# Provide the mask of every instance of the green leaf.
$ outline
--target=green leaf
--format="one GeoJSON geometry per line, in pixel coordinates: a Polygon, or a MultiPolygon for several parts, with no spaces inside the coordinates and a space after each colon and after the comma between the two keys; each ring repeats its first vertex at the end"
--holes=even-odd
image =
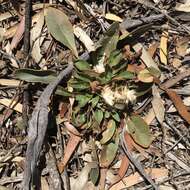
{"type": "Polygon", "coordinates": [[[97,96],[95,97],[91,100],[92,106],[93,109],[98,103],[100,99],[100,98],[101,97],[97,96]]]}
{"type": "Polygon", "coordinates": [[[122,53],[118,50],[116,50],[112,52],[109,58],[108,62],[111,68],[112,67],[113,67],[120,63],[120,60],[121,62],[123,55],[122,57],[122,53]]]}
{"type": "Polygon", "coordinates": [[[136,115],[137,116],[131,116],[131,117],[127,122],[127,127],[128,131],[131,135],[136,143],[146,148],[149,147],[152,141],[152,140],[149,127],[146,123],[140,116],[136,115]]]}
{"type": "Polygon", "coordinates": [[[111,52],[113,52],[116,48],[119,37],[119,24],[117,23],[113,23],[108,30],[104,35],[104,36],[97,44],[97,50],[95,51],[93,55],[93,59],[94,65],[101,64],[99,65],[104,64],[105,60],[107,60],[110,56],[111,52]]]}
{"type": "Polygon", "coordinates": [[[80,82],[71,82],[70,85],[72,87],[75,89],[80,90],[82,90],[90,88],[90,84],[82,81],[80,82]]]}
{"type": "Polygon", "coordinates": [[[133,79],[135,78],[135,74],[129,71],[124,71],[118,74],[117,75],[117,76],[112,79],[114,80],[120,80],[133,79]]]}
{"type": "Polygon", "coordinates": [[[70,92],[66,90],[64,90],[66,89],[60,86],[58,86],[55,92],[55,94],[66,97],[70,97],[74,95],[70,92]]]}
{"type": "Polygon", "coordinates": [[[91,99],[93,95],[85,94],[87,95],[77,95],[76,97],[76,101],[78,101],[78,104],[80,108],[84,107],[90,100],[91,99]]]}
{"type": "Polygon", "coordinates": [[[18,69],[17,71],[16,69],[15,76],[16,78],[24,81],[31,82],[37,82],[46,83],[46,84],[51,82],[56,79],[56,73],[54,71],[46,70],[47,71],[42,70],[26,69],[18,69]]]}
{"type": "Polygon", "coordinates": [[[111,114],[109,113],[111,112],[106,110],[105,113],[105,118],[109,119],[107,118],[109,118],[111,114]]]}
{"type": "Polygon", "coordinates": [[[86,70],[90,70],[91,68],[88,62],[87,62],[83,60],[79,60],[75,62],[75,65],[77,68],[78,69],[81,71],[86,70]]]}
{"type": "Polygon", "coordinates": [[[78,53],[76,48],[74,36],[72,24],[70,22],[66,14],[59,10],[51,7],[49,7],[45,9],[45,18],[48,30],[55,39],[63,44],[67,47],[72,50],[73,54],[77,57],[78,57],[78,53]]]}
{"type": "Polygon", "coordinates": [[[95,119],[98,123],[99,124],[100,124],[102,120],[104,115],[102,111],[103,110],[97,109],[94,114],[95,119]]]}
{"type": "Polygon", "coordinates": [[[107,70],[107,72],[103,74],[105,75],[102,76],[102,78],[100,78],[101,82],[100,80],[101,84],[105,84],[111,81],[113,76],[113,72],[111,70],[107,70]]]}
{"type": "Polygon", "coordinates": [[[78,79],[85,82],[91,82],[90,77],[88,79],[88,76],[86,76],[81,73],[74,73],[73,76],[75,79],[78,79]]]}
{"type": "Polygon", "coordinates": [[[84,124],[85,122],[86,124],[86,115],[82,113],[80,114],[79,114],[74,118],[76,119],[73,119],[75,125],[78,127],[84,124]]]}
{"type": "Polygon", "coordinates": [[[120,122],[120,117],[118,113],[116,112],[112,114],[113,119],[114,119],[118,122],[120,122]]]}
{"type": "Polygon", "coordinates": [[[90,178],[93,184],[96,185],[99,179],[100,175],[100,171],[98,166],[98,164],[96,168],[92,168],[90,172],[90,178]]]}
{"type": "Polygon", "coordinates": [[[102,167],[108,167],[113,161],[116,156],[118,148],[118,144],[119,143],[111,142],[107,145],[103,145],[103,148],[101,152],[100,161],[102,167]]]}
{"type": "Polygon", "coordinates": [[[110,120],[108,123],[106,130],[102,133],[102,139],[100,141],[101,144],[104,144],[108,142],[113,136],[115,132],[116,128],[116,124],[114,120],[110,120]]]}

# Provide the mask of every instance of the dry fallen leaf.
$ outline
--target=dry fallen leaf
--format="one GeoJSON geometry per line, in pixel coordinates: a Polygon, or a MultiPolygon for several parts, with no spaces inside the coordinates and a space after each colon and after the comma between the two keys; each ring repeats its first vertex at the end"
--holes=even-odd
{"type": "Polygon", "coordinates": [[[116,15],[111,13],[107,13],[105,16],[106,19],[118,22],[123,22],[123,19],[116,15]]]}
{"type": "Polygon", "coordinates": [[[95,45],[94,43],[83,29],[78,26],[75,26],[73,27],[75,36],[82,42],[88,51],[89,52],[95,51],[95,45]]]}
{"type": "Polygon", "coordinates": [[[42,56],[40,47],[45,37],[43,36],[42,38],[41,33],[44,23],[44,14],[42,10],[37,16],[37,20],[35,25],[34,26],[31,30],[31,34],[30,41],[32,49],[32,53],[31,51],[32,56],[37,64],[38,63],[41,61],[42,65],[44,63],[45,65],[45,60],[41,58],[44,56],[42,56]]]}
{"type": "Polygon", "coordinates": [[[189,38],[187,37],[181,37],[183,38],[178,38],[176,41],[176,51],[178,55],[183,57],[187,54],[187,50],[189,41],[189,38]]]}
{"type": "MultiPolygon", "coordinates": [[[[109,190],[121,190],[121,189],[130,187],[143,181],[143,179],[138,172],[135,172],[135,173],[131,175],[124,178],[123,179],[123,180],[118,183],[117,183],[110,188],[109,190]]],[[[160,180],[166,177],[168,177],[168,170],[164,168],[154,168],[150,169],[146,169],[145,172],[151,176],[152,176],[152,178],[159,181],[160,180]]]]}
{"type": "Polygon", "coordinates": [[[0,79],[0,85],[5,86],[15,86],[15,87],[19,86],[20,82],[19,80],[11,79],[0,79]]]}
{"type": "Polygon", "coordinates": [[[142,44],[138,43],[133,46],[133,47],[136,52],[138,52],[142,50],[142,53],[140,58],[141,58],[144,63],[147,67],[152,67],[158,70],[159,72],[159,69],[157,65],[151,56],[146,50],[143,46],[142,44]]]}
{"type": "Polygon", "coordinates": [[[6,106],[7,107],[9,107],[11,103],[12,106],[9,108],[13,109],[18,112],[22,113],[22,104],[18,103],[15,101],[11,102],[13,101],[11,99],[3,98],[1,99],[0,100],[0,104],[2,104],[6,106]],[[16,106],[15,104],[16,102],[16,106]]]}
{"type": "Polygon", "coordinates": [[[152,104],[156,117],[161,125],[162,124],[163,124],[164,119],[165,115],[165,109],[163,101],[161,98],[160,94],[157,87],[154,85],[153,84],[152,91],[153,97],[152,104]]]}
{"type": "Polygon", "coordinates": [[[168,36],[168,32],[167,31],[163,31],[160,42],[160,59],[163,64],[167,65],[167,58],[168,52],[167,54],[168,49],[167,51],[168,36]]]}
{"type": "Polygon", "coordinates": [[[78,136],[73,134],[72,132],[70,135],[70,136],[69,140],[65,148],[64,153],[63,159],[61,161],[58,165],[58,168],[61,174],[63,172],[65,167],[70,159],[73,153],[77,147],[81,139],[82,138],[78,136]]]}

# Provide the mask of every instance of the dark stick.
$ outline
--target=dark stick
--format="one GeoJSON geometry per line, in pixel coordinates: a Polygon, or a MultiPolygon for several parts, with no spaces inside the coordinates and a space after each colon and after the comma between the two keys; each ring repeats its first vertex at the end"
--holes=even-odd
{"type": "MultiPolygon", "coordinates": [[[[32,0],[26,0],[25,5],[25,25],[24,40],[24,50],[25,58],[27,57],[29,52],[30,46],[30,37],[31,21],[31,16],[32,4],[32,0]]],[[[24,67],[27,67],[27,63],[26,66],[24,67]]]]}
{"type": "MultiPolygon", "coordinates": [[[[24,41],[24,51],[25,61],[26,61],[23,67],[28,67],[28,56],[30,48],[30,37],[31,21],[31,16],[32,4],[32,0],[26,0],[25,5],[25,24],[24,41]]],[[[25,127],[27,128],[28,124],[28,110],[29,98],[29,94],[28,87],[26,87],[23,92],[23,103],[22,116],[25,127]]]]}
{"type": "Polygon", "coordinates": [[[147,17],[139,19],[133,20],[135,19],[128,19],[128,18],[123,21],[120,25],[121,28],[124,29],[128,30],[129,29],[137,27],[143,24],[147,24],[151,23],[156,22],[163,19],[164,18],[164,14],[157,14],[159,15],[154,15],[147,17]]]}

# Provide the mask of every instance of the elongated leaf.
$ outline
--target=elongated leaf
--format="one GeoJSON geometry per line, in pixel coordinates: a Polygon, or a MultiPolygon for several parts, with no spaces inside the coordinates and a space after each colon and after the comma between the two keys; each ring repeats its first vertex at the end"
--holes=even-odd
{"type": "Polygon", "coordinates": [[[112,52],[109,58],[108,62],[111,67],[113,67],[117,65],[118,63],[119,65],[119,63],[122,59],[122,53],[118,50],[116,50],[112,52]]]}
{"type": "Polygon", "coordinates": [[[74,88],[74,89],[81,90],[87,89],[90,88],[90,84],[86,82],[82,81],[78,81],[78,82],[74,80],[71,80],[70,82],[70,86],[74,88]]]}
{"type": "Polygon", "coordinates": [[[115,132],[116,128],[116,124],[114,120],[110,120],[108,123],[107,128],[103,133],[102,135],[102,139],[100,140],[101,144],[105,144],[106,143],[111,139],[115,132]]]}
{"type": "Polygon", "coordinates": [[[55,39],[63,44],[72,50],[73,54],[77,57],[78,57],[78,54],[75,43],[73,29],[72,25],[69,20],[66,14],[61,11],[57,9],[50,7],[48,7],[45,11],[45,18],[48,29],[48,30],[55,39]]]}
{"type": "Polygon", "coordinates": [[[118,148],[118,143],[116,142],[111,142],[107,145],[104,145],[102,150],[101,153],[100,159],[100,163],[102,167],[108,167],[113,161],[116,155],[118,148]]]}
{"type": "Polygon", "coordinates": [[[101,97],[97,96],[95,97],[91,100],[92,108],[94,108],[98,103],[100,98],[101,97]]]}
{"type": "Polygon", "coordinates": [[[114,76],[113,80],[120,80],[131,79],[135,78],[135,74],[129,71],[124,71],[120,73],[115,77],[114,76]]]}
{"type": "Polygon", "coordinates": [[[94,185],[96,185],[98,181],[100,175],[100,171],[98,166],[97,164],[96,168],[92,168],[90,172],[90,178],[94,185]]]}
{"type": "Polygon", "coordinates": [[[119,36],[118,32],[119,26],[119,24],[117,23],[113,23],[108,30],[104,35],[104,36],[97,44],[97,49],[94,55],[93,60],[95,65],[104,65],[105,60],[110,56],[111,52],[113,52],[116,48],[119,36]]]}
{"type": "Polygon", "coordinates": [[[18,69],[20,70],[16,70],[15,75],[16,78],[24,81],[30,82],[34,82],[49,83],[56,79],[56,73],[53,71],[48,70],[44,71],[42,70],[26,69],[18,69]]]}
{"type": "Polygon", "coordinates": [[[152,140],[150,132],[149,127],[146,123],[140,116],[136,115],[137,116],[132,116],[127,122],[127,128],[130,134],[133,138],[136,143],[142,146],[147,148],[150,144],[151,144],[152,140]]]}
{"type": "Polygon", "coordinates": [[[90,70],[91,68],[88,62],[87,62],[83,60],[77,60],[79,61],[75,62],[75,65],[77,68],[78,69],[81,71],[86,70],[90,70]]]}
{"type": "Polygon", "coordinates": [[[81,108],[85,106],[90,100],[92,97],[92,95],[87,94],[85,95],[77,95],[76,98],[76,102],[77,100],[80,108],[81,108]]]}
{"type": "Polygon", "coordinates": [[[94,116],[97,122],[100,124],[102,120],[104,115],[102,111],[103,110],[97,109],[94,114],[94,116]]]}

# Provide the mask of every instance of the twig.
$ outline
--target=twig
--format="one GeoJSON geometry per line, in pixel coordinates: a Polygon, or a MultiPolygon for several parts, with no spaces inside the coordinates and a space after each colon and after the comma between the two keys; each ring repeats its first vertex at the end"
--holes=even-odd
{"type": "MultiPolygon", "coordinates": [[[[24,67],[28,67],[28,60],[27,58],[29,53],[30,45],[30,36],[31,20],[31,16],[32,4],[32,0],[26,0],[25,5],[25,24],[24,41],[24,54],[26,62],[25,63],[23,66],[24,67]]],[[[29,98],[29,94],[28,87],[26,87],[23,92],[23,104],[22,115],[23,121],[26,127],[28,126],[28,110],[29,98]]]]}
{"type": "Polygon", "coordinates": [[[164,14],[166,18],[175,24],[179,27],[181,28],[189,34],[190,34],[190,29],[185,26],[181,24],[167,13],[167,10],[162,10],[157,7],[155,7],[153,3],[152,3],[148,0],[133,0],[136,1],[138,3],[143,5],[147,7],[156,11],[156,12],[164,14]]]}
{"type": "MultiPolygon", "coordinates": [[[[24,53],[26,58],[28,55],[28,54],[30,47],[30,36],[31,20],[31,16],[32,4],[32,0],[26,0],[25,5],[25,25],[24,40],[24,53]]],[[[27,65],[26,66],[27,68],[27,65]]]]}
{"type": "Polygon", "coordinates": [[[155,22],[164,18],[164,14],[157,14],[159,15],[154,15],[147,17],[135,20],[133,19],[128,19],[128,18],[123,21],[120,25],[121,28],[124,29],[128,29],[132,28],[137,27],[143,24],[147,24],[155,22]]]}

